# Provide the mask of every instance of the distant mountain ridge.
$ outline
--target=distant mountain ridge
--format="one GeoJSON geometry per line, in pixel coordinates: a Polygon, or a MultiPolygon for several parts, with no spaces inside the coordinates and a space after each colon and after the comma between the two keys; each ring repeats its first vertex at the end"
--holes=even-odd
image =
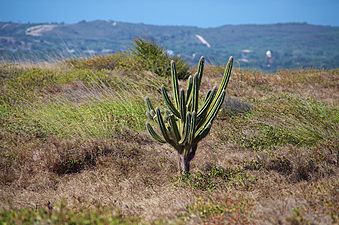
{"type": "Polygon", "coordinates": [[[226,25],[218,27],[204,28],[189,26],[162,26],[130,23],[108,20],[96,20],[94,21],[82,21],[73,24],[53,23],[24,23],[0,22],[0,59],[8,61],[31,61],[54,60],[72,57],[88,56],[96,54],[105,54],[128,50],[135,38],[144,38],[155,42],[167,50],[169,54],[179,55],[191,63],[195,63],[201,55],[205,56],[210,63],[217,64],[223,64],[229,55],[233,55],[237,61],[237,65],[243,68],[254,68],[268,70],[283,68],[312,67],[339,68],[339,27],[312,25],[304,23],[289,23],[262,25],[226,25]]]}

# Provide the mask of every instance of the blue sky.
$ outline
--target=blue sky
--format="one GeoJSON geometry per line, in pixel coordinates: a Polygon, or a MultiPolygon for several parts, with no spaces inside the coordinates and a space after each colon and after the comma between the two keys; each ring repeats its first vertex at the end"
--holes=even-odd
{"type": "Polygon", "coordinates": [[[240,1],[218,0],[173,0],[169,1],[161,0],[124,0],[120,1],[110,0],[0,0],[0,21],[31,22],[62,22],[71,23],[83,20],[108,19],[120,21],[162,25],[190,25],[204,27],[212,27],[227,24],[265,24],[283,22],[304,22],[315,24],[339,26],[339,0],[244,0],[240,1]]]}

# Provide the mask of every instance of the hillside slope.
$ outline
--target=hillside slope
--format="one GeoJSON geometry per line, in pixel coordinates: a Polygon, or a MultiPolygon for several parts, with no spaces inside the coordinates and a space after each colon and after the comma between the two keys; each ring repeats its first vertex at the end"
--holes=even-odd
{"type": "Polygon", "coordinates": [[[257,68],[267,70],[275,70],[281,68],[301,68],[306,67],[329,68],[339,68],[339,27],[321,26],[295,23],[264,25],[228,25],[212,28],[203,28],[183,26],[159,26],[99,20],[88,22],[84,21],[74,24],[21,24],[9,22],[0,22],[0,57],[5,60],[26,61],[52,60],[72,57],[89,56],[95,54],[106,54],[129,49],[134,38],[139,37],[152,40],[166,49],[171,53],[180,55],[191,63],[195,63],[200,55],[204,55],[212,64],[224,64],[223,55],[234,55],[240,67],[247,68],[257,68]],[[272,53],[272,60],[268,59],[265,54],[269,49],[272,53]]]}

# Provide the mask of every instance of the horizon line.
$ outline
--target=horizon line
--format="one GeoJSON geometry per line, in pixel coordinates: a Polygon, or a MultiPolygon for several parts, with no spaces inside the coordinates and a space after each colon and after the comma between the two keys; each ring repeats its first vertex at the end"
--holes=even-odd
{"type": "Polygon", "coordinates": [[[208,28],[216,28],[226,26],[232,26],[253,25],[277,25],[296,24],[300,24],[318,26],[339,27],[339,25],[323,24],[310,23],[305,21],[301,22],[292,21],[286,22],[263,23],[238,23],[226,24],[214,26],[199,26],[195,25],[179,24],[156,24],[141,22],[136,22],[122,21],[111,19],[101,19],[87,20],[85,19],[77,21],[72,22],[58,21],[48,21],[50,22],[44,21],[40,22],[22,21],[19,20],[17,21],[14,20],[4,21],[0,19],[1,24],[2,23],[7,23],[28,24],[63,24],[67,25],[78,24],[82,22],[93,22],[97,21],[116,22],[123,23],[136,24],[140,24],[152,26],[164,26],[179,27],[177,26],[186,27],[193,27],[205,29],[208,28]]]}

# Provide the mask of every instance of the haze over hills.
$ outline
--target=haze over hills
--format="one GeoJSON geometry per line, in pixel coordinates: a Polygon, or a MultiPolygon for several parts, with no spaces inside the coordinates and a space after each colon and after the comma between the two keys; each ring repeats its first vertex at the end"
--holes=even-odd
{"type": "Polygon", "coordinates": [[[312,25],[304,23],[292,23],[261,25],[227,25],[210,28],[203,28],[188,26],[162,26],[128,23],[109,20],[96,20],[91,22],[83,21],[74,24],[52,23],[24,23],[0,22],[0,59],[8,61],[40,61],[89,56],[97,54],[108,54],[131,49],[134,38],[142,38],[151,40],[163,47],[170,54],[179,55],[191,63],[196,63],[200,55],[204,55],[211,64],[223,64],[229,55],[233,55],[241,68],[252,68],[268,70],[287,68],[315,67],[320,68],[339,68],[339,27],[312,25]]]}

